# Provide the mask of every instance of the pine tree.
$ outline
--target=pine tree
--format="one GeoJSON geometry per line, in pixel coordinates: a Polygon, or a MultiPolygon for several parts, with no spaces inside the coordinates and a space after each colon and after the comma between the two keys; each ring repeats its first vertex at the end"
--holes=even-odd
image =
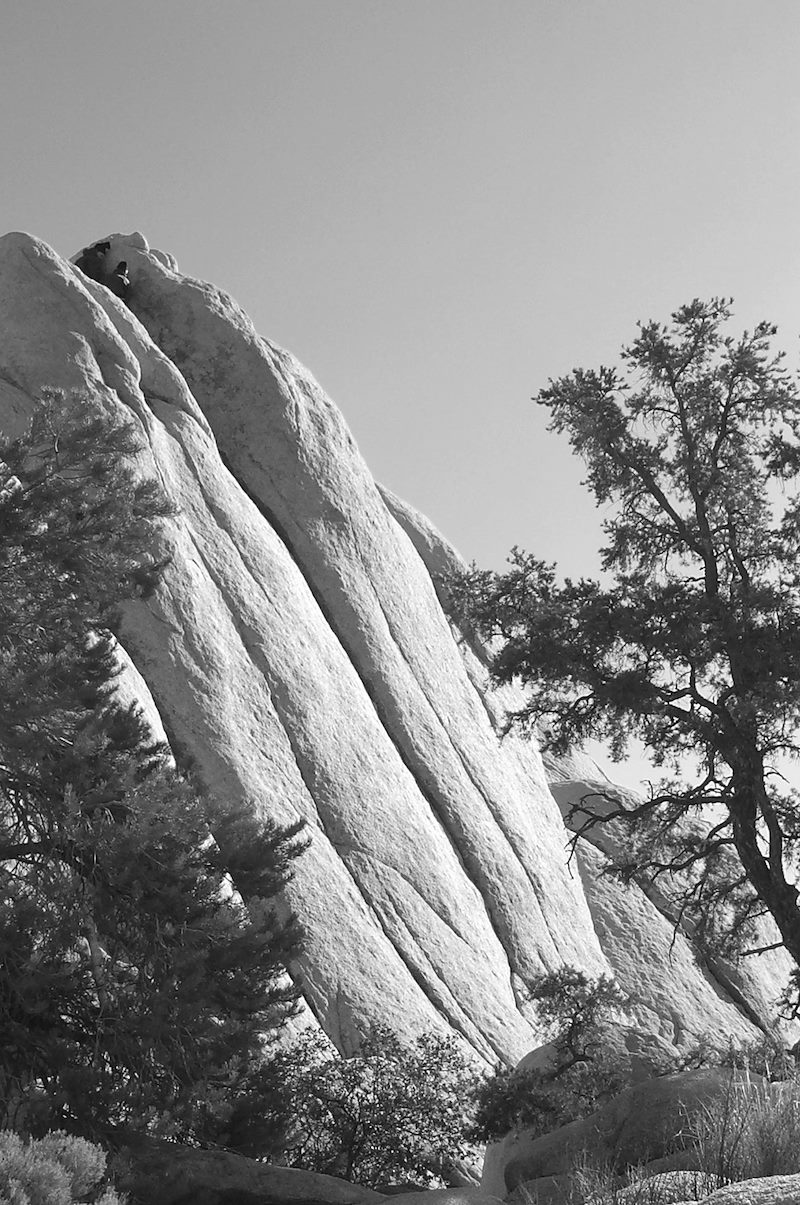
{"type": "Polygon", "coordinates": [[[206,796],[188,775],[175,770],[168,749],[154,742],[139,713],[116,702],[114,632],[123,600],[154,590],[164,569],[162,529],[171,509],[154,483],[137,478],[134,456],[140,449],[134,430],[101,413],[96,403],[49,393],[24,438],[1,447],[0,496],[0,1034],[0,1122],[40,1132],[59,1123],[93,1136],[119,1124],[195,1140],[214,1135],[224,1123],[251,1060],[260,1056],[265,1037],[293,1011],[297,994],[284,970],[300,949],[296,920],[281,915],[276,899],[303,844],[299,829],[261,823],[206,796]],[[230,869],[247,896],[246,906],[231,884],[230,869]]]}
{"type": "Polygon", "coordinates": [[[599,823],[615,823],[622,847],[614,869],[624,878],[651,882],[665,874],[680,897],[680,918],[714,949],[730,952],[764,944],[754,921],[768,914],[797,968],[785,1002],[796,1015],[800,1010],[800,800],[784,770],[800,753],[800,499],[795,489],[800,460],[800,391],[772,344],[775,328],[766,322],[736,338],[725,333],[730,303],[694,301],[675,312],[668,323],[646,322],[622,356],[622,368],[577,369],[543,389],[536,399],[551,412],[551,429],[566,434],[587,467],[587,483],[605,512],[604,580],[559,581],[554,567],[515,550],[507,574],[473,573],[454,592],[463,616],[497,644],[494,671],[499,680],[519,679],[531,689],[521,723],[535,723],[546,746],[560,752],[591,737],[608,741],[615,756],[623,755],[628,736],[637,736],[667,773],[637,808],[579,803],[571,817],[582,832],[599,823]]]}

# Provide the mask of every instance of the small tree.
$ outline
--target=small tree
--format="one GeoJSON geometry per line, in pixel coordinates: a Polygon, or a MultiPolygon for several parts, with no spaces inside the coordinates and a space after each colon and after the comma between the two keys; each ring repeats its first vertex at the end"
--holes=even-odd
{"type": "MultiPolygon", "coordinates": [[[[390,1030],[377,1026],[364,1041],[358,1055],[342,1058],[321,1035],[310,1031],[263,1068],[264,1081],[273,1084],[274,1121],[287,1117],[293,1119],[278,1144],[284,1161],[293,1166],[335,1175],[370,1186],[408,1179],[428,1183],[442,1176],[452,1162],[468,1153],[465,1132],[470,1117],[477,1077],[465,1060],[455,1040],[426,1034],[406,1048],[390,1030]]],[[[246,1153],[261,1153],[251,1147],[246,1153]]],[[[270,1130],[277,1134],[277,1123],[270,1130]]]]}
{"type": "Polygon", "coordinates": [[[545,1133],[579,1117],[587,1116],[629,1083],[630,1065],[610,1041],[613,1019],[628,1001],[614,981],[605,975],[593,980],[576,968],[568,967],[534,978],[529,990],[539,1018],[551,1033],[552,1050],[545,1066],[523,1066],[510,1070],[502,1065],[480,1085],[477,1095],[477,1111],[471,1134],[484,1141],[495,1141],[521,1126],[545,1133]]]}
{"type": "Polygon", "coordinates": [[[129,458],[140,449],[132,428],[116,425],[85,400],[50,395],[22,440],[0,449],[10,483],[0,496],[0,1120],[39,1133],[57,1123],[98,1135],[119,1124],[190,1138],[214,1137],[251,1059],[262,1055],[263,1036],[291,1012],[297,995],[284,970],[300,946],[297,924],[278,910],[275,899],[300,848],[299,825],[286,831],[210,799],[172,765],[167,748],[154,743],[137,711],[121,708],[114,698],[113,631],[122,602],[157,585],[164,561],[153,553],[169,508],[155,484],[136,479],[129,458]],[[249,903],[231,891],[230,871],[249,903]]]}
{"type": "MultiPolygon", "coordinates": [[[[605,819],[616,821],[626,840],[616,870],[625,877],[671,874],[683,885],[683,912],[709,942],[745,941],[754,917],[771,914],[786,949],[800,968],[800,911],[796,881],[800,826],[797,794],[781,773],[782,760],[800,752],[800,503],[784,486],[800,468],[800,397],[772,344],[775,328],[763,322],[737,339],[724,335],[729,303],[695,301],[674,313],[668,326],[648,321],[622,356],[624,369],[577,370],[551,383],[535,399],[551,412],[551,429],[565,434],[588,467],[588,484],[605,511],[604,580],[557,581],[555,567],[516,551],[506,575],[474,572],[454,592],[462,614],[500,644],[493,668],[499,680],[520,679],[530,687],[530,701],[518,721],[538,724],[545,746],[560,752],[593,736],[607,741],[620,758],[629,735],[641,737],[657,764],[671,772],[639,807],[625,809],[609,799],[605,819]],[[679,777],[692,756],[701,767],[694,782],[679,777]]],[[[601,820],[583,804],[575,810],[585,829],[601,820]]]]}

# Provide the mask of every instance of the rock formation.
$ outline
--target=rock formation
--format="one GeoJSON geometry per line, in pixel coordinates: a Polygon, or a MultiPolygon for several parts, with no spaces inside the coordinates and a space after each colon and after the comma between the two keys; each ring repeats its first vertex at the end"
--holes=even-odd
{"type": "Polygon", "coordinates": [[[457,1033],[481,1061],[515,1061],[541,1039],[524,993],[531,976],[569,962],[593,974],[611,969],[638,989],[637,1021],[682,1048],[707,1031],[747,1038],[767,1022],[786,965],[761,963],[744,982],[697,964],[688,936],[671,946],[671,928],[658,902],[613,888],[597,876],[602,852],[588,846],[578,862],[567,863],[567,833],[534,744],[498,735],[509,698],[489,691],[479,649],[452,629],[437,595],[442,577],[459,557],[422,516],[374,482],[338,410],[298,361],[257,334],[248,317],[225,292],[181,274],[171,256],[150,249],[142,235],[113,235],[87,247],[72,265],[31,235],[11,234],[0,241],[0,428],[12,435],[25,423],[43,388],[55,386],[136,425],[143,443],[140,472],[157,477],[179,510],[164,526],[163,544],[172,561],[154,597],[127,607],[120,639],[139,676],[134,690],[163,724],[178,756],[190,754],[207,788],[287,823],[304,816],[313,837],[286,895],[307,931],[307,953],[293,971],[315,1016],[344,1051],[352,1049],[367,1026],[384,1022],[410,1038],[426,1030],[457,1033]],[[111,278],[123,264],[124,290],[111,278]]]}
{"type": "Polygon", "coordinates": [[[126,1195],[125,1199],[155,1205],[371,1205],[387,1198],[370,1189],[330,1176],[296,1168],[281,1167],[247,1158],[221,1149],[200,1149],[141,1137],[118,1153],[113,1162],[114,1179],[126,1195]]]}

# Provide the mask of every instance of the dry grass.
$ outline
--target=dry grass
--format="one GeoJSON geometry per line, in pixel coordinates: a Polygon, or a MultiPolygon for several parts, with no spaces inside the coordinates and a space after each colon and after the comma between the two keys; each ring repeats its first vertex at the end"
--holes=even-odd
{"type": "Polygon", "coordinates": [[[717,1185],[716,1178],[703,1171],[672,1171],[649,1176],[644,1166],[629,1168],[624,1176],[616,1173],[611,1165],[588,1160],[576,1167],[573,1176],[573,1205],[669,1205],[673,1202],[703,1200],[717,1185]]]}
{"type": "MultiPolygon", "coordinates": [[[[800,1079],[769,1083],[759,1077],[752,1080],[747,1072],[732,1077],[725,1095],[700,1110],[692,1119],[690,1132],[699,1171],[679,1171],[648,1175],[646,1167],[629,1167],[623,1175],[610,1162],[586,1151],[571,1168],[569,1188],[564,1192],[564,1205],[666,1205],[678,1201],[701,1201],[720,1185],[757,1178],[800,1173],[800,1079]]],[[[514,1194],[515,1205],[538,1205],[537,1193],[521,1184],[514,1194]]]]}
{"type": "Polygon", "coordinates": [[[746,1076],[738,1082],[733,1079],[725,1096],[700,1112],[694,1123],[694,1138],[702,1167],[717,1177],[721,1183],[800,1172],[800,1082],[793,1080],[777,1083],[753,1082],[746,1076]]]}
{"type": "Polygon", "coordinates": [[[677,1171],[648,1175],[644,1167],[630,1168],[624,1176],[616,1172],[610,1162],[601,1161],[587,1153],[574,1165],[568,1186],[557,1191],[549,1188],[540,1194],[529,1184],[521,1184],[510,1197],[514,1205],[590,1205],[670,1205],[674,1202],[700,1201],[718,1186],[716,1180],[703,1172],[677,1171]]]}

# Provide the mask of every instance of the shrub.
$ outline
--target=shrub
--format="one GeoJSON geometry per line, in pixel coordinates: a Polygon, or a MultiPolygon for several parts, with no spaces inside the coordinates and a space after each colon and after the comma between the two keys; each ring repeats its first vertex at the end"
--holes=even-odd
{"type": "Polygon", "coordinates": [[[583,1152],[572,1168],[568,1196],[572,1205],[589,1202],[593,1205],[667,1205],[674,1201],[703,1200],[716,1188],[728,1183],[762,1177],[791,1174],[800,1171],[800,1085],[796,1082],[768,1083],[745,1076],[731,1076],[726,1094],[704,1107],[692,1120],[691,1134],[697,1154],[697,1170],[648,1175],[645,1168],[631,1166],[622,1174],[608,1161],[598,1160],[589,1152],[583,1152]]]}
{"type": "Polygon", "coordinates": [[[288,1114],[294,1120],[280,1143],[282,1163],[329,1174],[370,1186],[412,1179],[427,1184],[439,1179],[451,1161],[469,1154],[465,1136],[477,1080],[454,1039],[427,1034],[409,1048],[385,1027],[375,1027],[364,1041],[358,1055],[342,1058],[319,1033],[308,1032],[266,1065],[262,1073],[276,1085],[273,1098],[277,1119],[288,1114]]]}
{"type": "Polygon", "coordinates": [[[686,1053],[681,1060],[680,1070],[706,1066],[718,1066],[747,1071],[762,1076],[770,1082],[790,1080],[797,1074],[797,1061],[794,1052],[790,1050],[773,1034],[763,1034],[760,1039],[735,1044],[731,1039],[725,1046],[717,1043],[708,1035],[686,1053]]]}
{"type": "Polygon", "coordinates": [[[553,1054],[549,1067],[521,1067],[511,1070],[500,1066],[478,1089],[476,1118],[470,1135],[484,1141],[498,1140],[515,1128],[525,1127],[544,1133],[577,1118],[588,1115],[628,1084],[630,1076],[628,1059],[613,1048],[610,1038],[610,1018],[625,1004],[625,996],[607,975],[593,980],[575,968],[567,967],[535,979],[530,986],[531,998],[540,1019],[553,1034],[553,1054]]]}
{"type": "Polygon", "coordinates": [[[1,1131],[0,1136],[0,1205],[70,1205],[91,1200],[97,1205],[121,1205],[121,1200],[113,1189],[105,1187],[99,1196],[106,1173],[106,1156],[98,1146],[60,1131],[50,1133],[38,1140],[25,1141],[13,1131],[1,1131]]]}

